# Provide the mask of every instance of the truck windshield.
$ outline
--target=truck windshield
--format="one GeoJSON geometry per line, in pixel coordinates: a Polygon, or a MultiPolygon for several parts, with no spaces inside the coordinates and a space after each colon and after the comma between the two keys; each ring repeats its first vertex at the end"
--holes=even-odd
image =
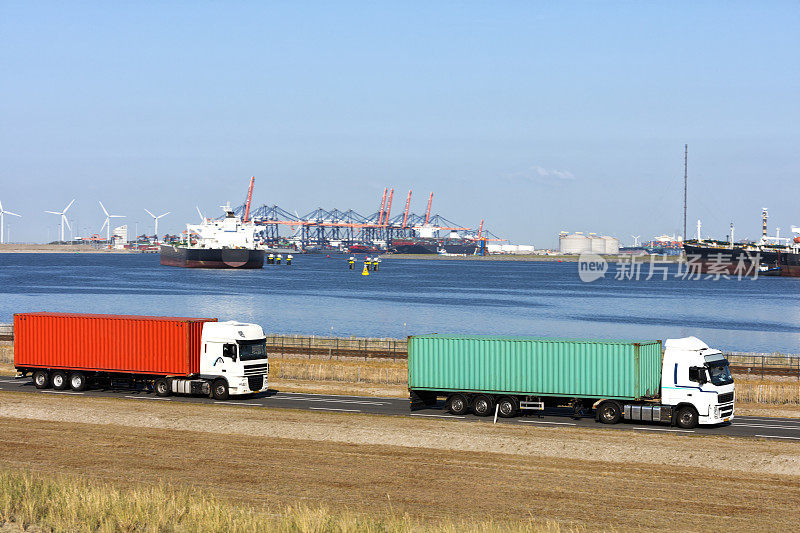
{"type": "Polygon", "coordinates": [[[239,356],[242,361],[265,359],[267,358],[266,343],[266,339],[257,339],[253,340],[249,340],[237,341],[239,348],[239,356]]]}
{"type": "Polygon", "coordinates": [[[730,371],[727,360],[722,362],[718,362],[708,363],[707,366],[710,375],[710,379],[713,384],[718,386],[732,384],[734,381],[730,371]]]}

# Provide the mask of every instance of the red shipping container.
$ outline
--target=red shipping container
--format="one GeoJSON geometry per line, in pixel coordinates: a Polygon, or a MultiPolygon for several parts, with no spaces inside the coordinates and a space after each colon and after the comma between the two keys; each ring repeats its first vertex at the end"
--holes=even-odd
{"type": "Polygon", "coordinates": [[[160,375],[186,375],[198,373],[202,330],[204,322],[216,322],[215,318],[166,317],[39,312],[14,314],[14,363],[16,368],[44,368],[160,375]]]}

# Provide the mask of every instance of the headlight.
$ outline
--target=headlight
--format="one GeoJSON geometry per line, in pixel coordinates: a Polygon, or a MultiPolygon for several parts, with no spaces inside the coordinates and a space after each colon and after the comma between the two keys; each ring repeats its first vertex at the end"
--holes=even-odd
{"type": "Polygon", "coordinates": [[[720,416],[720,409],[718,406],[714,408],[714,412],[715,418],[719,418],[720,416]]]}

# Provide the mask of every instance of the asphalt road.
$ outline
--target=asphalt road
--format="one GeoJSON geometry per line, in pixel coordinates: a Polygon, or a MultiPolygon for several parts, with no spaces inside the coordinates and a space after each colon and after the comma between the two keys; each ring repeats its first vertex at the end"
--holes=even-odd
{"type": "MultiPolygon", "coordinates": [[[[162,398],[150,392],[122,389],[110,391],[102,390],[88,390],[83,392],[44,390],[36,390],[29,378],[19,379],[0,377],[0,390],[36,394],[117,398],[133,401],[154,401],[204,403],[212,403],[245,408],[288,408],[324,412],[358,413],[382,415],[446,419],[467,423],[493,423],[493,417],[477,417],[473,415],[455,416],[445,412],[441,401],[439,406],[410,412],[408,399],[295,393],[290,393],[271,390],[267,392],[239,398],[235,397],[225,401],[217,401],[204,397],[174,396],[162,398]]],[[[567,427],[587,427],[609,430],[664,432],[689,435],[694,434],[718,435],[800,441],[800,419],[756,417],[736,417],[732,423],[715,426],[702,426],[692,430],[686,430],[661,424],[650,424],[626,422],[614,425],[598,424],[591,416],[575,420],[571,416],[571,410],[548,409],[542,416],[535,414],[508,419],[498,418],[496,423],[567,427]]]]}

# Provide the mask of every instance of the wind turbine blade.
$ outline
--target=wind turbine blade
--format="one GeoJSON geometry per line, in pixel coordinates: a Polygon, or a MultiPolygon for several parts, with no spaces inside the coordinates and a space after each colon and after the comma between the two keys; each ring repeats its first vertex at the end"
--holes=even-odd
{"type": "Polygon", "coordinates": [[[106,218],[103,225],[101,226],[100,231],[102,231],[109,223],[109,218],[106,218]]]}
{"type": "Polygon", "coordinates": [[[98,201],[98,202],[106,216],[108,217],[109,215],[108,211],[106,209],[102,203],[103,202],[98,201]]]}
{"type": "Polygon", "coordinates": [[[75,199],[73,199],[67,206],[63,211],[63,213],[66,213],[71,206],[75,201],[75,199]]]}
{"type": "Polygon", "coordinates": [[[199,206],[196,206],[196,209],[201,219],[201,222],[205,221],[205,219],[200,209],[199,210],[199,206]]]}
{"type": "Polygon", "coordinates": [[[109,215],[110,218],[123,218],[126,216],[122,215],[109,215]]]}
{"type": "Polygon", "coordinates": [[[63,220],[66,225],[70,230],[71,232],[71,227],[68,220],[66,216],[62,214],[63,220]]]}
{"type": "Polygon", "coordinates": [[[0,200],[0,212],[3,211],[2,203],[0,200]]]}
{"type": "Polygon", "coordinates": [[[47,211],[43,211],[46,213],[59,215],[63,214],[61,212],[47,211]]]}
{"type": "Polygon", "coordinates": [[[155,215],[148,210],[146,209],[144,209],[150,216],[155,218],[155,215]]]}
{"type": "Polygon", "coordinates": [[[171,213],[169,212],[167,212],[163,214],[158,216],[157,218],[161,218],[171,213]]]}
{"type": "Polygon", "coordinates": [[[7,211],[3,211],[4,214],[7,214],[19,217],[21,217],[21,215],[11,212],[7,211]]]}

